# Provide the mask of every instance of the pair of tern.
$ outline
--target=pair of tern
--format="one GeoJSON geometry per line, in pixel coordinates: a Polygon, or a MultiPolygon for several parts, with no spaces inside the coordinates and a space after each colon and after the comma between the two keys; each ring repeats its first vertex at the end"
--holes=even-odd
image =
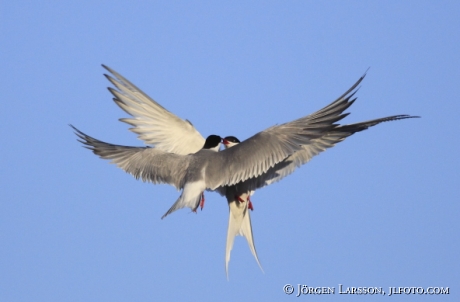
{"type": "Polygon", "coordinates": [[[162,218],[179,209],[189,207],[194,211],[204,204],[204,190],[216,191],[227,198],[230,211],[226,247],[226,272],[228,278],[228,265],[235,235],[239,234],[247,239],[250,249],[260,267],[261,267],[254,245],[249,209],[253,207],[249,197],[258,189],[278,181],[290,174],[297,168],[306,163],[314,156],[342,141],[348,136],[383,122],[418,117],[407,115],[397,115],[346,125],[336,124],[350,113],[343,113],[356,99],[354,95],[365,74],[349,89],[335,101],[315,113],[284,124],[273,126],[241,142],[234,136],[221,137],[217,135],[210,135],[205,139],[188,120],[183,120],[167,110],[114,70],[102,64],[112,75],[104,75],[116,88],[108,88],[114,97],[114,102],[132,117],[119,120],[133,126],[130,130],[149,146],[137,147],[115,145],[98,140],[73,127],[81,142],[95,154],[114,163],[119,167],[136,178],[155,183],[164,183],[172,185],[183,192],[162,218]],[[226,150],[218,152],[223,141],[226,150]]]}

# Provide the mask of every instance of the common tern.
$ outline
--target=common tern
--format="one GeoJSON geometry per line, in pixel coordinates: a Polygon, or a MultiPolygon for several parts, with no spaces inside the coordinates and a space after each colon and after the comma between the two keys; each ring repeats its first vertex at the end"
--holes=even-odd
{"type": "MultiPolygon", "coordinates": [[[[178,199],[162,218],[180,208],[188,207],[195,211],[200,204],[204,190],[216,190],[227,197],[232,215],[231,198],[240,203],[233,203],[244,206],[233,209],[235,214],[239,211],[246,213],[247,220],[242,220],[240,230],[246,226],[245,236],[254,255],[260,266],[254,247],[248,209],[250,203],[249,196],[257,189],[277,181],[292,173],[296,168],[306,163],[314,156],[353,134],[383,122],[418,117],[407,115],[396,115],[348,125],[336,124],[350,113],[343,113],[355,100],[356,87],[362,82],[364,75],[349,89],[335,101],[317,112],[287,123],[271,127],[228,149],[218,152],[222,138],[217,135],[211,135],[205,140],[190,122],[179,118],[164,108],[119,74],[108,67],[104,66],[114,77],[105,75],[116,88],[109,88],[117,105],[133,117],[120,120],[134,126],[130,130],[134,132],[150,147],[133,147],[117,145],[103,142],[85,134],[73,126],[80,141],[89,149],[102,158],[110,160],[135,178],[154,183],[165,183],[173,185],[182,192],[178,199]]],[[[227,238],[226,270],[228,265],[229,254],[228,247],[232,245],[227,238]]]]}

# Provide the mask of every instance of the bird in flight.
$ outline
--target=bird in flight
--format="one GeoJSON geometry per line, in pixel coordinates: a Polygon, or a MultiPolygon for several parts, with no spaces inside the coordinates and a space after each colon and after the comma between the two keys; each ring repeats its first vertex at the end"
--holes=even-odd
{"type": "Polygon", "coordinates": [[[337,124],[350,113],[343,112],[355,102],[356,89],[363,79],[365,74],[349,89],[332,103],[314,113],[289,122],[266,129],[241,142],[234,136],[209,135],[206,139],[199,133],[190,121],[181,119],[163,107],[118,73],[108,67],[103,65],[113,76],[105,75],[115,88],[109,87],[109,91],[113,94],[115,103],[132,117],[119,119],[132,126],[131,130],[148,146],[138,147],[117,145],[104,142],[87,135],[71,125],[79,139],[84,146],[103,159],[107,159],[136,178],[156,184],[163,183],[169,184],[182,191],[179,197],[162,218],[181,208],[188,207],[195,211],[199,206],[204,207],[204,190],[215,191],[226,197],[230,211],[226,250],[226,271],[228,277],[228,264],[234,239],[237,234],[245,236],[253,255],[260,266],[253,240],[249,209],[253,209],[250,197],[256,190],[280,180],[308,161],[314,156],[355,133],[384,122],[419,117],[407,115],[395,115],[352,124],[337,124]],[[226,150],[219,151],[222,142],[226,150]]]}

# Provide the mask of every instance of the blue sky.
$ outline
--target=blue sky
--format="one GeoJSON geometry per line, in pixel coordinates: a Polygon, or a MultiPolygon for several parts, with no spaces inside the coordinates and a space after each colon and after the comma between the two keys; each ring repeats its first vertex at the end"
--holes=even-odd
{"type": "MultiPolygon", "coordinates": [[[[262,1],[75,1],[9,1],[2,3],[0,55],[3,111],[1,123],[0,280],[0,301],[236,301],[285,301],[303,299],[327,301],[356,301],[354,295],[290,296],[283,293],[283,285],[381,287],[388,291],[388,286],[450,287],[451,295],[427,296],[426,300],[458,301],[459,297],[459,154],[460,12],[459,1],[262,1]],[[286,122],[319,110],[347,90],[370,66],[345,124],[395,114],[419,115],[423,118],[383,124],[353,136],[317,157],[280,182],[256,192],[252,220],[255,243],[265,274],[260,271],[243,238],[237,236],[229,267],[230,282],[225,277],[224,259],[228,209],[225,199],[209,192],[204,210],[195,215],[185,208],[163,220],[159,219],[180,194],[172,186],[143,183],[81,148],[68,123],[101,140],[124,145],[143,145],[118,119],[127,116],[111,100],[101,63],[113,67],[173,113],[192,122],[202,134],[235,135],[242,140],[274,124],[286,122]]],[[[392,301],[421,299],[416,295],[384,297],[392,301]]],[[[376,295],[364,299],[382,299],[376,295]]]]}

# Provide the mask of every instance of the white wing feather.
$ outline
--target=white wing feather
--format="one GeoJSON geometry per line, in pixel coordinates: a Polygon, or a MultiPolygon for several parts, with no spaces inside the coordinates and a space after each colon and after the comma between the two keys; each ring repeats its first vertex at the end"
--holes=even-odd
{"type": "Polygon", "coordinates": [[[142,140],[146,143],[166,152],[174,153],[183,155],[197,152],[203,147],[205,140],[201,134],[197,131],[190,121],[181,119],[163,107],[118,73],[103,64],[102,66],[106,69],[116,78],[106,75],[107,79],[117,88],[109,88],[109,90],[114,96],[114,102],[122,109],[134,118],[123,118],[119,120],[134,126],[130,130],[138,135],[138,138],[142,140]]]}

